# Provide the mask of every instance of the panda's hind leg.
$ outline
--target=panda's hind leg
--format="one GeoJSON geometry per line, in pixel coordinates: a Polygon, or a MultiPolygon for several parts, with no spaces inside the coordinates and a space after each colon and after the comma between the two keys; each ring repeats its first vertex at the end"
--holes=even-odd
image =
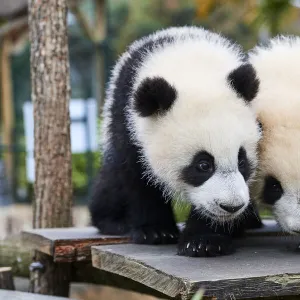
{"type": "Polygon", "coordinates": [[[119,171],[112,164],[104,164],[101,169],[95,181],[93,189],[93,194],[89,206],[92,224],[93,226],[97,227],[100,233],[110,235],[121,235],[129,233],[130,229],[127,220],[127,199],[123,183],[119,175],[119,171]]]}

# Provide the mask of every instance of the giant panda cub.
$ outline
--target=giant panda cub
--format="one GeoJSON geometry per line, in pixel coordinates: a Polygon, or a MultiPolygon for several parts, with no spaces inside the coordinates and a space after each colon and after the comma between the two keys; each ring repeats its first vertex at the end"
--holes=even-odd
{"type": "Polygon", "coordinates": [[[256,69],[260,82],[260,89],[256,98],[252,101],[252,105],[262,126],[262,138],[259,144],[259,163],[256,177],[251,188],[254,198],[259,199],[263,202],[272,206],[276,218],[283,229],[288,232],[294,234],[300,233],[300,95],[300,37],[286,37],[282,36],[271,39],[267,46],[258,46],[249,53],[249,59],[256,69]]]}
{"type": "MultiPolygon", "coordinates": [[[[261,134],[255,116],[249,105],[257,93],[259,84],[254,70],[250,64],[244,62],[244,56],[238,47],[219,35],[196,27],[177,27],[159,31],[132,44],[116,63],[111,76],[104,110],[103,129],[103,164],[95,185],[92,200],[89,204],[93,224],[104,234],[122,234],[130,232],[133,243],[150,244],[166,244],[177,243],[179,233],[173,214],[170,199],[176,194],[187,200],[193,205],[184,230],[179,236],[178,254],[189,256],[212,256],[225,254],[231,251],[231,237],[241,231],[244,224],[239,217],[247,213],[250,217],[256,213],[249,204],[249,191],[247,183],[252,176],[257,163],[256,148],[261,134]]],[[[261,223],[255,218],[256,225],[261,223]]]]}

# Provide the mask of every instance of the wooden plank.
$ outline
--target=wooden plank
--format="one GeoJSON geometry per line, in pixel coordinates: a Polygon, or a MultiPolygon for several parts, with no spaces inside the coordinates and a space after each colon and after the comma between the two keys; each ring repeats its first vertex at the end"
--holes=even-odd
{"type": "Polygon", "coordinates": [[[41,295],[29,293],[13,291],[3,290],[0,289],[0,299],[19,300],[67,300],[65,299],[73,300],[69,298],[58,297],[41,295]]]}
{"type": "Polygon", "coordinates": [[[92,247],[92,263],[94,267],[122,276],[142,284],[171,298],[182,299],[190,299],[198,289],[204,287],[206,296],[221,299],[241,299],[261,297],[300,295],[300,266],[299,253],[294,250],[300,238],[292,237],[279,237],[262,236],[252,236],[234,241],[239,248],[233,255],[210,258],[192,258],[176,256],[176,245],[160,246],[134,245],[134,244],[92,247]]]}
{"type": "Polygon", "coordinates": [[[12,268],[10,267],[1,267],[0,270],[0,289],[14,290],[15,288],[12,273],[12,268]]]}
{"type": "Polygon", "coordinates": [[[64,228],[42,229],[36,229],[22,232],[22,238],[25,244],[29,246],[33,249],[49,255],[53,257],[54,262],[91,261],[91,256],[90,247],[94,245],[126,243],[130,241],[128,236],[119,236],[103,235],[99,234],[97,229],[93,227],[87,227],[85,228],[64,228]]]}
{"type": "MultiPolygon", "coordinates": [[[[113,244],[128,243],[130,240],[128,235],[119,236],[105,235],[101,235],[95,227],[86,227],[84,228],[61,228],[41,229],[37,229],[25,231],[22,232],[22,237],[25,245],[33,249],[52,256],[55,262],[91,261],[90,250],[90,246],[113,244]]],[[[266,236],[275,236],[282,235],[283,233],[274,220],[264,220],[265,227],[258,229],[248,231],[247,235],[251,236],[255,235],[266,236]]],[[[178,227],[182,230],[184,224],[180,223],[178,227]]]]}

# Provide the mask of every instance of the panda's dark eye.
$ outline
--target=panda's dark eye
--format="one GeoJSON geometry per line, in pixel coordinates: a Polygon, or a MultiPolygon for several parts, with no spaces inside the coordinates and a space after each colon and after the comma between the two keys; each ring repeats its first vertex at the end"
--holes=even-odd
{"type": "Polygon", "coordinates": [[[265,182],[263,192],[263,199],[265,203],[273,205],[276,201],[280,199],[284,192],[280,182],[275,178],[272,176],[268,176],[265,178],[265,182]]]}
{"type": "Polygon", "coordinates": [[[181,174],[181,178],[185,183],[195,187],[197,187],[201,185],[209,179],[214,174],[215,168],[214,158],[212,155],[205,151],[198,151],[194,156],[190,164],[183,168],[181,174]]]}
{"type": "Polygon", "coordinates": [[[280,192],[281,191],[281,187],[280,183],[273,183],[271,186],[272,191],[275,192],[280,192]]]}
{"type": "Polygon", "coordinates": [[[262,132],[263,130],[263,126],[261,122],[259,120],[258,122],[258,126],[260,131],[262,132]]]}
{"type": "Polygon", "coordinates": [[[212,164],[208,161],[202,161],[198,164],[197,168],[201,171],[208,172],[212,170],[212,164]]]}

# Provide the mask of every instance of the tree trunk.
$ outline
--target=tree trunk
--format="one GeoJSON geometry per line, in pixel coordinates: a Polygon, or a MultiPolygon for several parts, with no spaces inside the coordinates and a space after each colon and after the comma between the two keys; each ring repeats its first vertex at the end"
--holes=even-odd
{"type": "Polygon", "coordinates": [[[102,43],[106,42],[107,30],[107,22],[106,17],[107,11],[106,13],[107,0],[95,0],[95,39],[96,37],[95,44],[96,48],[95,53],[95,87],[96,97],[98,105],[98,115],[102,114],[105,96],[106,72],[106,63],[107,63],[105,55],[106,51],[105,47],[107,46],[102,43]]]}
{"type": "Polygon", "coordinates": [[[3,158],[4,156],[5,167],[7,175],[8,181],[10,187],[12,186],[13,178],[13,138],[14,118],[13,98],[12,96],[11,65],[10,63],[11,41],[9,36],[5,36],[2,40],[1,47],[1,58],[0,62],[1,66],[0,72],[1,80],[1,105],[2,131],[3,133],[2,138],[2,142],[5,146],[4,153],[3,158]]]}
{"type": "MultiPolygon", "coordinates": [[[[71,212],[72,200],[71,161],[69,102],[70,94],[69,60],[67,29],[67,0],[29,0],[29,22],[31,45],[31,71],[32,99],[34,107],[34,146],[35,168],[35,194],[33,228],[66,227],[73,225],[71,212]]],[[[70,269],[68,265],[62,267],[54,264],[51,257],[46,257],[41,253],[36,253],[36,263],[31,266],[32,276],[32,292],[61,296],[68,296],[68,287],[70,276],[70,269]],[[62,287],[57,290],[56,286],[62,287]]]]}

